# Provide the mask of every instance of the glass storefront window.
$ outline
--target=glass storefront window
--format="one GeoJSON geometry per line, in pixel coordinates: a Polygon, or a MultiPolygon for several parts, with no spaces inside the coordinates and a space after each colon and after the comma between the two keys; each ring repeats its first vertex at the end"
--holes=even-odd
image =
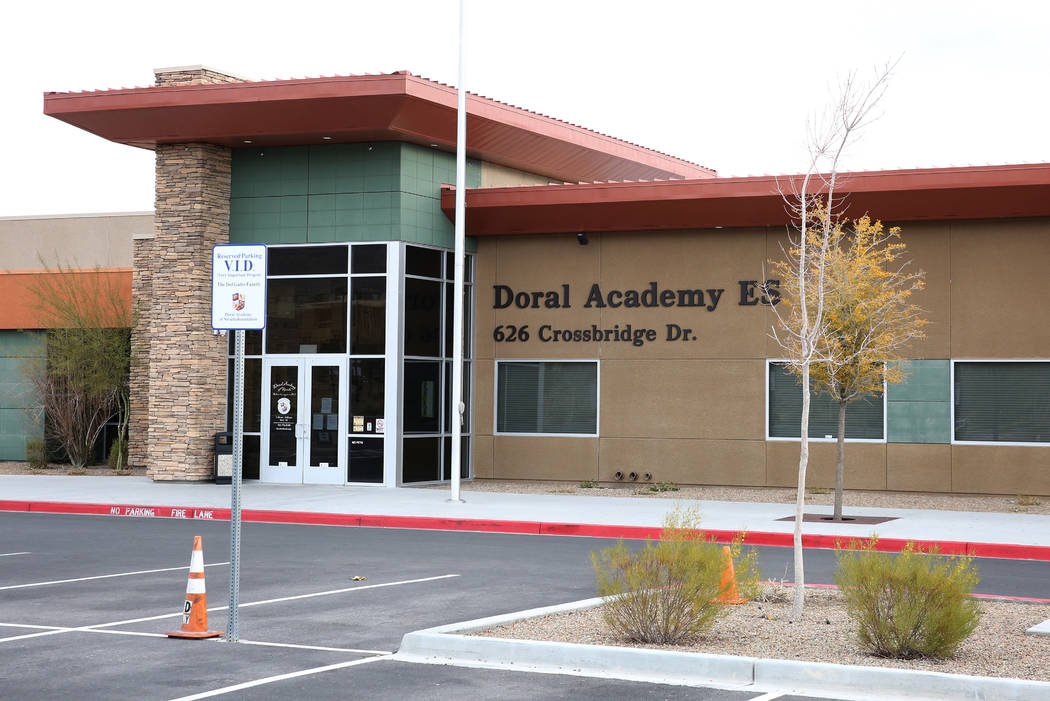
{"type": "Polygon", "coordinates": [[[268,281],[266,333],[266,352],[290,354],[346,353],[347,309],[347,278],[291,278],[286,279],[272,279],[268,281]]]}
{"type": "Polygon", "coordinates": [[[386,277],[361,277],[351,279],[350,325],[351,329],[351,353],[359,355],[383,354],[385,349],[386,277]]]}
{"type": "Polygon", "coordinates": [[[307,275],[345,275],[347,271],[347,246],[334,246],[276,247],[268,247],[268,276],[307,275]]]}
{"type": "Polygon", "coordinates": [[[405,271],[407,275],[415,275],[436,278],[442,278],[442,251],[436,249],[424,248],[416,246],[406,246],[406,254],[405,271]]]}
{"type": "Polygon", "coordinates": [[[439,361],[409,361],[405,363],[404,382],[404,390],[403,429],[405,433],[438,433],[439,429],[440,365],[439,361]]]}
{"type": "Polygon", "coordinates": [[[404,351],[406,356],[440,357],[441,353],[442,306],[441,301],[441,282],[408,278],[405,282],[405,306],[404,351]]]}
{"type": "Polygon", "coordinates": [[[441,439],[437,437],[406,437],[403,442],[402,461],[402,482],[407,483],[433,481],[438,480],[440,475],[439,460],[441,448],[441,439]]]}
{"type": "Polygon", "coordinates": [[[355,274],[386,273],[386,265],[387,247],[385,243],[375,245],[356,245],[351,248],[351,272],[355,274]]]}
{"type": "MultiPolygon", "coordinates": [[[[244,392],[243,431],[251,433],[260,431],[262,394],[261,389],[262,362],[261,358],[245,358],[244,363],[244,392]]],[[[227,402],[227,431],[233,431],[234,359],[228,359],[227,402]]]]}

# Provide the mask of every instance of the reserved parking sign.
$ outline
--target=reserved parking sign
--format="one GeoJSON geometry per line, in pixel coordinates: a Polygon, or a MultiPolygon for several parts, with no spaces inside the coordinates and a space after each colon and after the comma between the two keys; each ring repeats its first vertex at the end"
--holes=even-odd
{"type": "Polygon", "coordinates": [[[219,330],[262,330],[265,325],[266,295],[266,246],[261,244],[243,245],[228,245],[213,246],[212,275],[212,328],[219,330]]]}

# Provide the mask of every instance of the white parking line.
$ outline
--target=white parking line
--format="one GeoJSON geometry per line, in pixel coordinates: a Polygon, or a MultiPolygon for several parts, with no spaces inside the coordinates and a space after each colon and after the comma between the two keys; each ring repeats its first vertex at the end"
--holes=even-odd
{"type": "Polygon", "coordinates": [[[32,553],[28,551],[24,552],[23,552],[0,553],[0,557],[12,556],[23,555],[27,555],[32,553]]]}
{"type": "Polygon", "coordinates": [[[285,674],[272,676],[196,694],[177,698],[171,701],[195,701],[279,681],[316,674],[328,671],[366,664],[389,658],[389,655],[378,656],[318,667],[285,674]]]}
{"type": "MultiPolygon", "coordinates": [[[[165,638],[167,634],[92,628],[78,628],[8,623],[0,623],[0,627],[10,627],[43,630],[56,633],[61,632],[76,632],[165,638]]],[[[374,655],[392,655],[392,651],[365,649],[332,647],[248,640],[240,639],[239,644],[322,651],[374,655]]],[[[225,642],[220,638],[212,638],[212,642],[225,642]]]]}
{"type": "MultiPolygon", "coordinates": [[[[183,570],[189,570],[188,566],[176,567],[118,573],[85,577],[14,585],[9,585],[0,587],[0,591],[5,590],[43,586],[77,582],[109,578],[130,576],[144,574],[183,570]]],[[[211,563],[205,567],[212,567],[224,565],[228,565],[228,562],[211,563]]]]}
{"type": "MultiPolygon", "coordinates": [[[[258,601],[239,604],[241,608],[328,595],[408,584],[420,583],[458,577],[460,574],[448,574],[431,577],[345,588],[258,601]]],[[[176,617],[183,615],[181,611],[170,613],[78,627],[62,628],[41,632],[1,638],[0,643],[50,635],[66,632],[91,631],[104,628],[176,617]]],[[[228,606],[208,607],[209,612],[228,610],[228,606]]],[[[230,563],[215,563],[217,565],[230,563]]],[[[185,567],[176,569],[189,569],[185,567]]]]}
{"type": "Polygon", "coordinates": [[[754,698],[747,700],[750,701],[773,701],[784,696],[784,692],[770,692],[754,698]]]}

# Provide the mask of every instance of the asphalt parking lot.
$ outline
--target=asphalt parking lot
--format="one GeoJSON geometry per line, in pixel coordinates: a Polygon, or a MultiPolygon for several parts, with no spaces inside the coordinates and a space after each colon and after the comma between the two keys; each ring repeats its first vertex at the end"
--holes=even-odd
{"type": "MultiPolygon", "coordinates": [[[[404,663],[389,659],[405,633],[427,627],[586,598],[595,594],[589,552],[610,542],[591,538],[245,523],[244,528],[239,621],[241,644],[169,639],[163,634],[179,626],[193,535],[203,535],[210,629],[226,630],[229,524],[216,522],[0,513],[0,695],[11,698],[146,699],[210,698],[344,698],[364,695],[371,699],[516,699],[565,698],[756,699],[756,692],[689,688],[612,680],[404,663]]],[[[982,588],[991,593],[1050,598],[1050,562],[985,561],[982,588]]],[[[833,554],[815,550],[806,563],[809,582],[830,582],[833,554]]],[[[761,552],[766,576],[780,577],[791,552],[771,547],[761,552]]]]}

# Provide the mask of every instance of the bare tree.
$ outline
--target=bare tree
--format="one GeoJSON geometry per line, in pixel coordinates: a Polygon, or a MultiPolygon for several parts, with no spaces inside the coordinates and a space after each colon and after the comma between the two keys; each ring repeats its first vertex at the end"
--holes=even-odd
{"type": "Polygon", "coordinates": [[[94,268],[82,270],[60,264],[36,277],[30,288],[40,320],[47,326],[46,356],[27,363],[26,374],[39,401],[46,437],[62,447],[74,467],[82,467],[90,461],[97,440],[113,416],[118,418],[118,429],[114,447],[118,452],[116,466],[119,471],[125,465],[129,394],[131,305],[130,290],[119,273],[94,268]]]}
{"type": "Polygon", "coordinates": [[[788,192],[781,185],[781,193],[792,222],[783,259],[774,266],[781,275],[780,295],[785,304],[771,307],[776,319],[771,335],[784,352],[788,369],[799,377],[803,388],[800,434],[800,449],[793,542],[794,550],[794,592],[791,620],[800,620],[804,606],[805,584],[802,543],[802,526],[809,451],[810,372],[813,364],[819,362],[833,368],[836,361],[827,354],[828,325],[825,316],[825,301],[828,285],[827,263],[830,249],[840,231],[844,202],[837,192],[840,164],[846,150],[856,139],[859,131],[874,117],[873,112],[885,92],[894,63],[877,71],[869,84],[862,84],[852,72],[840,86],[839,96],[820,124],[811,124],[809,132],[809,163],[801,182],[793,181],[788,192]]]}

